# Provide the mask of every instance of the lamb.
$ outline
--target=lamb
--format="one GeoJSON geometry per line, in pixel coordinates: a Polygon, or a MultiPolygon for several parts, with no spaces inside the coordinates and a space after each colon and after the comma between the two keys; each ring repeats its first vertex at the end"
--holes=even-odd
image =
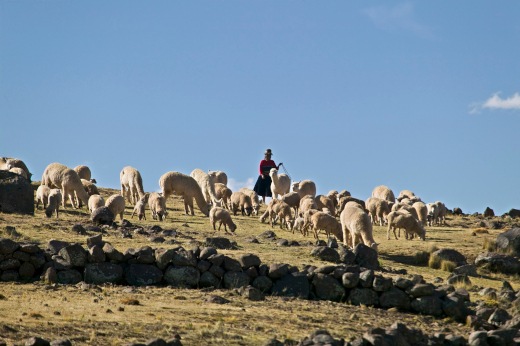
{"type": "Polygon", "coordinates": [[[340,218],[343,236],[343,243],[347,246],[355,247],[361,238],[363,244],[372,248],[377,251],[377,244],[373,237],[373,230],[371,220],[368,214],[364,212],[364,210],[358,206],[354,206],[350,205],[345,207],[341,213],[340,218]]]}
{"type": "Polygon", "coordinates": [[[328,239],[330,238],[330,234],[333,234],[339,241],[343,241],[343,237],[341,225],[334,216],[333,216],[321,211],[319,211],[314,213],[311,217],[311,223],[314,234],[315,239],[318,240],[318,234],[319,230],[324,230],[328,239]]]}
{"type": "Polygon", "coordinates": [[[205,172],[203,170],[196,168],[189,175],[196,180],[199,185],[201,189],[207,204],[211,204],[220,205],[221,201],[218,200],[216,196],[214,183],[212,183],[210,176],[205,172]]]}
{"type": "Polygon", "coordinates": [[[26,178],[26,179],[30,181],[32,176],[24,162],[22,160],[14,158],[0,157],[0,170],[10,170],[13,168],[19,168],[23,170],[25,174],[16,173],[22,175],[26,178]]]}
{"type": "Polygon", "coordinates": [[[308,231],[312,226],[311,217],[317,212],[319,212],[319,210],[315,209],[309,209],[304,212],[300,212],[299,217],[302,217],[304,221],[303,223],[302,232],[304,236],[307,236],[308,235],[308,231]]]}
{"type": "Polygon", "coordinates": [[[284,229],[284,222],[287,228],[287,229],[291,229],[292,225],[292,220],[291,207],[286,203],[282,201],[278,201],[278,202],[273,204],[269,211],[269,216],[271,227],[273,227],[274,223],[278,220],[280,220],[280,228],[284,229]]]}
{"type": "Polygon", "coordinates": [[[106,201],[105,205],[113,214],[115,218],[118,214],[119,215],[121,220],[123,220],[123,216],[125,208],[125,198],[119,194],[112,194],[106,201]]]}
{"type": "Polygon", "coordinates": [[[166,201],[165,197],[161,194],[155,192],[151,192],[148,198],[148,203],[150,210],[152,214],[152,218],[155,220],[159,219],[159,221],[164,221],[167,215],[166,202],[166,201]]]}
{"type": "Polygon", "coordinates": [[[266,210],[259,219],[260,221],[260,222],[264,223],[267,218],[268,218],[271,211],[275,204],[276,204],[282,201],[281,200],[273,199],[272,199],[267,206],[266,210]]]}
{"type": "Polygon", "coordinates": [[[288,204],[288,205],[294,209],[295,215],[297,215],[301,199],[300,195],[296,192],[291,192],[284,194],[281,198],[281,200],[288,204]]]}
{"type": "Polygon", "coordinates": [[[96,185],[91,181],[85,179],[81,179],[82,184],[85,190],[89,196],[91,196],[95,194],[99,194],[99,191],[96,185]]]}
{"type": "Polygon", "coordinates": [[[48,218],[50,218],[55,211],[56,215],[56,218],[58,218],[59,210],[59,206],[61,202],[62,204],[62,195],[60,189],[51,189],[48,196],[48,204],[45,213],[48,218]]]}
{"type": "Polygon", "coordinates": [[[385,223],[387,215],[390,213],[390,208],[386,200],[383,200],[379,198],[373,197],[369,197],[365,202],[366,207],[370,215],[372,220],[372,224],[378,222],[381,227],[385,223]]]}
{"type": "Polygon", "coordinates": [[[145,211],[146,205],[148,201],[149,195],[147,192],[135,205],[131,216],[132,219],[135,214],[137,214],[139,220],[143,220],[142,219],[146,220],[145,211]]]}
{"type": "Polygon", "coordinates": [[[283,173],[279,174],[277,168],[271,168],[269,175],[272,181],[270,186],[272,194],[273,199],[278,199],[278,197],[283,195],[289,192],[291,184],[291,180],[288,175],[283,173]]]}
{"type": "Polygon", "coordinates": [[[335,205],[332,199],[327,196],[323,195],[317,195],[315,198],[316,206],[317,204],[317,209],[320,210],[328,209],[333,216],[335,216],[335,209],[336,211],[335,205]]]}
{"type": "Polygon", "coordinates": [[[423,227],[427,224],[428,216],[428,212],[427,207],[423,202],[419,201],[413,204],[412,207],[416,210],[419,222],[420,222],[423,227]]]}
{"type": "Polygon", "coordinates": [[[258,195],[255,191],[245,187],[243,189],[242,187],[239,191],[244,193],[250,197],[251,199],[253,211],[252,210],[252,215],[253,215],[257,216],[260,208],[260,200],[258,195]]]}
{"type": "Polygon", "coordinates": [[[393,232],[396,239],[398,239],[395,231],[397,227],[405,229],[407,236],[410,235],[417,234],[424,242],[425,238],[425,230],[415,217],[408,213],[399,211],[393,211],[387,216],[388,224],[387,235],[387,239],[390,240],[390,232],[393,228],[393,232]]]}
{"type": "Polygon", "coordinates": [[[86,180],[92,183],[97,183],[96,180],[91,178],[91,171],[89,167],[84,165],[79,165],[74,168],[74,169],[78,174],[78,176],[82,179],[86,180]]]}
{"type": "Polygon", "coordinates": [[[48,198],[51,190],[48,186],[44,185],[40,185],[37,189],[36,194],[36,209],[38,208],[40,201],[41,201],[43,205],[43,209],[46,209],[48,201],[48,198]]]}
{"type": "Polygon", "coordinates": [[[42,176],[41,184],[48,186],[50,188],[60,188],[62,191],[62,204],[65,208],[65,201],[68,196],[73,208],[76,208],[75,198],[78,198],[83,204],[87,205],[89,197],[85,190],[77,173],[66,166],[59,163],[51,163],[46,168],[42,176]]]}
{"type": "Polygon", "coordinates": [[[212,225],[214,230],[216,230],[216,222],[219,221],[219,232],[223,223],[225,232],[229,234],[227,230],[228,226],[233,235],[237,227],[235,223],[232,220],[230,213],[226,210],[220,207],[215,206],[210,210],[209,214],[210,222],[212,225]]]}
{"type": "Polygon", "coordinates": [[[234,213],[232,214],[236,215],[238,210],[240,210],[243,216],[245,215],[250,216],[253,211],[251,198],[243,192],[237,191],[238,192],[233,192],[230,198],[230,210],[234,213]]]}
{"type": "Polygon", "coordinates": [[[301,232],[303,236],[304,234],[305,236],[304,229],[305,221],[302,214],[299,215],[299,216],[295,218],[292,227],[292,231],[294,235],[294,231],[297,230],[301,232]]]}
{"type": "Polygon", "coordinates": [[[219,183],[223,184],[227,186],[228,180],[227,174],[225,172],[221,171],[209,171],[208,174],[212,183],[219,183]]]}
{"type": "Polygon", "coordinates": [[[310,180],[302,180],[304,181],[294,182],[292,185],[292,191],[297,192],[298,192],[301,198],[302,198],[307,195],[311,195],[313,197],[317,196],[316,195],[316,186],[314,182],[310,180]]]}
{"type": "Polygon", "coordinates": [[[145,194],[143,187],[143,183],[142,178],[140,172],[136,169],[130,166],[125,166],[120,173],[121,195],[125,197],[128,202],[135,205],[145,194]]]}
{"type": "Polygon", "coordinates": [[[230,198],[232,194],[232,190],[225,185],[221,183],[216,183],[214,184],[215,188],[215,194],[217,199],[221,201],[222,207],[229,209],[230,198]]]}
{"type": "Polygon", "coordinates": [[[378,186],[373,189],[371,197],[375,197],[395,203],[395,196],[391,189],[384,185],[379,185],[381,186],[378,186]]]}
{"type": "Polygon", "coordinates": [[[196,180],[192,177],[178,172],[171,171],[164,174],[160,177],[159,182],[165,201],[172,193],[183,197],[186,216],[188,214],[194,215],[193,200],[194,198],[200,210],[205,216],[209,216],[209,206],[204,198],[202,191],[196,180]]]}
{"type": "Polygon", "coordinates": [[[91,214],[97,208],[105,206],[105,202],[103,197],[102,196],[98,194],[94,194],[89,197],[88,204],[88,208],[91,214]]]}

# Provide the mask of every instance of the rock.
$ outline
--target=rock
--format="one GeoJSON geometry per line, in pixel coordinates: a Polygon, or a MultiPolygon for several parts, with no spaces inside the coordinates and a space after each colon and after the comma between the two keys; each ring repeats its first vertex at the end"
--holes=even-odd
{"type": "Polygon", "coordinates": [[[57,282],[61,284],[76,284],[82,281],[83,281],[83,276],[78,270],[72,269],[67,269],[69,270],[58,271],[57,274],[57,282]]]}
{"type": "Polygon", "coordinates": [[[468,265],[463,265],[455,268],[453,272],[455,274],[464,274],[468,276],[470,276],[477,277],[478,275],[476,266],[473,264],[466,264],[468,265]]]}
{"type": "Polygon", "coordinates": [[[20,175],[8,171],[0,170],[0,212],[7,213],[14,213],[34,215],[34,190],[29,180],[26,179],[20,175]]]}
{"type": "Polygon", "coordinates": [[[196,268],[189,266],[178,267],[172,265],[167,268],[164,274],[164,280],[169,284],[176,287],[182,287],[193,288],[197,287],[200,277],[200,272],[196,268]]]}
{"type": "Polygon", "coordinates": [[[399,277],[395,279],[394,284],[397,287],[405,291],[414,286],[414,283],[410,280],[405,278],[399,277]]]}
{"type": "Polygon", "coordinates": [[[205,243],[207,247],[213,247],[217,249],[233,249],[235,248],[231,242],[228,238],[220,237],[208,237],[205,239],[205,243]]]}
{"type": "Polygon", "coordinates": [[[445,298],[442,302],[442,309],[445,315],[452,318],[457,321],[463,323],[466,319],[469,312],[464,304],[464,300],[459,297],[455,295],[450,295],[445,298]]]}
{"type": "Polygon", "coordinates": [[[458,251],[453,249],[441,249],[432,253],[432,255],[442,260],[454,262],[457,266],[461,266],[467,264],[467,262],[465,256],[458,251]]]}
{"type": "Polygon", "coordinates": [[[269,277],[265,276],[258,276],[253,280],[252,285],[254,287],[265,293],[269,291],[273,285],[272,281],[269,277]]]}
{"type": "Polygon", "coordinates": [[[210,287],[219,288],[221,284],[221,279],[216,276],[210,272],[206,271],[201,274],[199,281],[199,286],[202,288],[210,287]]]}
{"type": "Polygon", "coordinates": [[[250,267],[259,267],[261,263],[261,262],[260,258],[256,255],[252,254],[242,254],[238,259],[239,262],[244,270],[250,267]]]}
{"type": "Polygon", "coordinates": [[[273,231],[269,230],[267,230],[259,235],[258,237],[265,239],[269,239],[273,240],[276,239],[276,235],[273,231]]]}
{"type": "Polygon", "coordinates": [[[362,287],[367,288],[371,288],[372,286],[375,275],[373,270],[363,270],[359,275],[359,283],[362,287]]]}
{"type": "Polygon", "coordinates": [[[316,247],[311,251],[311,255],[320,259],[320,260],[327,261],[335,263],[339,263],[340,259],[338,252],[335,250],[326,246],[319,246],[317,247],[316,247]]]}
{"type": "Polygon", "coordinates": [[[100,263],[105,262],[106,258],[105,254],[101,246],[97,244],[89,248],[87,257],[89,263],[100,263]]]}
{"type": "Polygon", "coordinates": [[[507,311],[501,308],[497,308],[490,316],[487,322],[498,327],[505,325],[506,322],[511,319],[511,317],[507,311]]]}
{"type": "Polygon", "coordinates": [[[261,301],[265,300],[265,295],[258,289],[252,286],[244,286],[240,288],[239,292],[242,296],[247,298],[248,300],[255,301],[261,301]]]}
{"type": "Polygon", "coordinates": [[[63,338],[61,339],[57,339],[50,342],[50,346],[72,346],[71,340],[63,338]]]}
{"type": "Polygon", "coordinates": [[[358,273],[347,272],[342,275],[342,283],[345,288],[353,288],[357,286],[359,281],[359,273],[358,273]]]}
{"type": "Polygon", "coordinates": [[[82,235],[86,235],[87,233],[83,225],[79,224],[74,224],[72,228],[72,232],[82,235]]]}
{"type": "Polygon", "coordinates": [[[59,251],[63,248],[67,246],[70,246],[70,243],[64,241],[54,240],[50,240],[47,245],[47,248],[50,253],[54,255],[59,253],[59,251]]]}
{"type": "Polygon", "coordinates": [[[498,235],[496,241],[497,250],[505,252],[515,256],[520,256],[520,229],[515,227],[509,230],[498,235]]]}
{"type": "Polygon", "coordinates": [[[433,285],[429,284],[415,284],[410,290],[410,295],[415,298],[425,296],[429,296],[433,295],[435,291],[435,287],[433,285]]]}
{"type": "Polygon", "coordinates": [[[487,332],[483,331],[475,331],[477,332],[472,332],[469,336],[468,341],[468,345],[471,346],[488,346],[487,339],[487,332]]]}
{"type": "Polygon", "coordinates": [[[20,246],[18,243],[13,241],[13,240],[6,238],[0,238],[0,255],[9,255],[15,252],[20,246]]]}
{"type": "Polygon", "coordinates": [[[459,216],[464,214],[461,208],[459,207],[455,207],[453,210],[453,214],[455,215],[459,215],[459,216]]]}
{"type": "Polygon", "coordinates": [[[105,206],[97,208],[91,212],[91,221],[99,225],[112,225],[115,219],[115,217],[108,207],[105,206]]]}
{"type": "Polygon", "coordinates": [[[125,271],[125,279],[128,284],[134,286],[143,286],[159,284],[162,280],[163,276],[163,272],[159,268],[154,265],[148,264],[130,264],[125,271]]]}
{"type": "Polygon", "coordinates": [[[26,339],[24,345],[27,346],[50,346],[50,345],[49,341],[39,337],[32,337],[28,339],[26,339]]]}
{"type": "Polygon", "coordinates": [[[273,280],[279,279],[289,273],[289,265],[287,264],[274,263],[269,266],[269,271],[268,276],[273,280]]]}
{"type": "Polygon", "coordinates": [[[308,299],[310,292],[310,284],[308,280],[306,275],[302,273],[291,273],[293,274],[288,274],[279,279],[274,282],[272,289],[272,294],[278,296],[284,296],[295,297],[303,299],[308,299]]]}
{"type": "Polygon", "coordinates": [[[226,256],[224,256],[223,268],[227,271],[237,272],[241,272],[242,271],[242,267],[239,261],[230,257],[226,256]]]}
{"type": "Polygon", "coordinates": [[[218,254],[216,249],[213,247],[204,247],[200,252],[199,256],[201,260],[207,260],[210,256],[218,254]]]}
{"type": "Polygon", "coordinates": [[[215,295],[210,295],[206,300],[206,302],[210,303],[219,304],[227,304],[231,302],[231,301],[225,298],[215,295]]]}
{"type": "Polygon", "coordinates": [[[38,253],[42,251],[38,246],[37,244],[20,244],[20,251],[30,254],[34,254],[38,253]]]}
{"type": "Polygon", "coordinates": [[[3,272],[2,272],[0,276],[0,281],[8,282],[9,281],[18,281],[19,279],[19,275],[18,270],[7,270],[3,272]]]}
{"type": "Polygon", "coordinates": [[[106,242],[103,246],[103,251],[105,254],[106,258],[110,261],[115,263],[119,263],[124,261],[124,255],[119,251],[113,247],[110,243],[106,242]]]}
{"type": "Polygon", "coordinates": [[[471,285],[471,281],[467,275],[465,274],[452,274],[448,277],[447,282],[448,284],[453,285],[460,283],[466,284],[467,285],[471,285]]]}
{"type": "Polygon", "coordinates": [[[381,307],[386,309],[395,308],[406,311],[410,310],[410,299],[407,294],[400,289],[393,287],[388,290],[383,292],[379,298],[379,300],[381,307]]]}
{"type": "Polygon", "coordinates": [[[87,252],[82,246],[78,244],[73,244],[75,245],[70,245],[65,247],[60,250],[58,254],[62,257],[67,264],[74,267],[84,267],[87,262],[87,252]]]}
{"type": "Polygon", "coordinates": [[[229,271],[224,274],[223,280],[224,284],[224,287],[228,289],[232,289],[239,288],[244,286],[248,286],[250,282],[250,280],[249,276],[245,273],[243,272],[229,271]]]}
{"type": "Polygon", "coordinates": [[[90,263],[85,266],[84,277],[85,282],[92,284],[97,284],[112,283],[116,284],[122,282],[123,278],[123,269],[121,265],[113,263],[107,262],[101,263],[90,263]]]}
{"type": "Polygon", "coordinates": [[[20,268],[21,264],[19,260],[13,258],[9,258],[0,262],[0,271],[13,270],[17,270],[20,268]]]}
{"type": "Polygon", "coordinates": [[[290,246],[290,244],[288,240],[286,239],[279,239],[278,241],[277,239],[276,245],[279,246],[283,247],[286,246],[290,246]]]}
{"type": "Polygon", "coordinates": [[[494,210],[488,207],[487,206],[483,214],[484,217],[494,217],[495,215],[494,211],[492,211],[494,210]]]}
{"type": "Polygon", "coordinates": [[[421,314],[434,316],[438,317],[442,316],[443,312],[442,307],[442,300],[434,296],[422,296],[415,299],[411,301],[411,306],[413,310],[421,314]]]}
{"type": "Polygon", "coordinates": [[[479,254],[475,260],[475,265],[491,272],[498,272],[506,274],[516,274],[520,273],[520,263],[518,259],[512,256],[490,252],[486,253],[479,254]]]}
{"type": "Polygon", "coordinates": [[[344,264],[351,265],[355,263],[356,256],[353,251],[352,251],[343,245],[339,245],[341,246],[338,246],[339,262],[344,264]]]}
{"type": "Polygon", "coordinates": [[[335,301],[340,301],[344,299],[346,294],[343,286],[335,279],[331,276],[317,273],[314,277],[312,281],[316,295],[319,299],[335,301]]]}
{"type": "Polygon", "coordinates": [[[24,280],[29,280],[33,278],[35,274],[36,271],[34,267],[31,263],[27,262],[23,262],[20,267],[18,271],[21,279],[24,280]]]}
{"type": "Polygon", "coordinates": [[[42,276],[41,279],[47,284],[54,284],[58,282],[56,269],[52,267],[49,267],[42,276]]]}
{"type": "Polygon", "coordinates": [[[518,328],[505,328],[507,329],[492,330],[487,333],[488,337],[493,336],[498,336],[501,341],[506,345],[514,345],[516,344],[514,340],[518,332],[518,328]]]}
{"type": "Polygon", "coordinates": [[[377,292],[382,292],[387,291],[391,289],[393,285],[392,280],[391,278],[386,278],[378,275],[374,277],[372,285],[374,290],[377,292]]]}
{"type": "Polygon", "coordinates": [[[378,270],[380,268],[379,264],[377,251],[359,242],[354,249],[354,254],[356,255],[355,262],[357,264],[368,269],[378,270]]]}
{"type": "Polygon", "coordinates": [[[375,291],[369,288],[355,288],[351,290],[348,299],[349,303],[353,305],[358,305],[375,306],[379,304],[379,297],[375,291]]]}

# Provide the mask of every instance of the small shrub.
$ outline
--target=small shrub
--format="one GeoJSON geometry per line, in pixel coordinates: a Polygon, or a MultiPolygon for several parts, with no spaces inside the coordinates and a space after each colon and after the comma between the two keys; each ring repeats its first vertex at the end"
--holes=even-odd
{"type": "Polygon", "coordinates": [[[494,241],[489,239],[490,238],[484,238],[483,247],[483,249],[487,250],[489,252],[494,252],[496,249],[496,245],[494,241]]]}
{"type": "Polygon", "coordinates": [[[438,256],[431,254],[430,255],[428,263],[428,266],[433,269],[439,269],[441,266],[441,260],[438,256]]]}
{"type": "Polygon", "coordinates": [[[414,256],[413,260],[415,265],[422,266],[424,266],[428,264],[430,253],[426,251],[417,251],[414,256]]]}
{"type": "Polygon", "coordinates": [[[139,300],[131,298],[124,298],[120,300],[121,303],[125,305],[140,305],[140,304],[139,300]]]}
{"type": "Polygon", "coordinates": [[[453,271],[457,266],[455,262],[447,260],[442,260],[441,263],[440,268],[444,271],[453,272],[453,271]]]}
{"type": "Polygon", "coordinates": [[[427,253],[432,253],[440,249],[434,244],[430,244],[428,247],[427,251],[429,252],[427,253]]]}

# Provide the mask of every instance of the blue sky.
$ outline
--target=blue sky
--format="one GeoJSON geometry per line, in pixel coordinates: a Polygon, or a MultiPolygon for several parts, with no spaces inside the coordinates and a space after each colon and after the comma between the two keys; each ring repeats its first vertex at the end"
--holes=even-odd
{"type": "Polygon", "coordinates": [[[272,148],[275,162],[282,161],[294,180],[313,179],[320,193],[347,188],[357,198],[367,199],[375,186],[385,184],[398,194],[400,190],[411,189],[426,202],[443,201],[449,208],[461,207],[465,213],[482,212],[489,205],[498,215],[520,206],[519,196],[520,54],[519,1],[488,2],[462,1],[323,1],[21,1],[0,1],[0,155],[23,159],[38,181],[47,164],[58,161],[71,167],[81,164],[90,166],[99,186],[119,188],[119,171],[128,164],[141,171],[146,191],[157,190],[159,177],[169,170],[188,174],[195,168],[227,171],[233,189],[252,184],[257,175],[257,167],[266,148],[272,148]]]}

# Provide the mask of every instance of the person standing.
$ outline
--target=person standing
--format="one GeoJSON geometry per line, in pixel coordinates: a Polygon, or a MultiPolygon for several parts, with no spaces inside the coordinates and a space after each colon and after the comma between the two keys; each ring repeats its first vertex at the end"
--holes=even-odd
{"type": "Polygon", "coordinates": [[[254,191],[260,196],[261,196],[264,204],[265,204],[265,197],[272,197],[272,194],[270,186],[271,184],[271,179],[269,175],[270,170],[273,168],[279,169],[279,168],[283,163],[276,165],[274,161],[270,158],[273,156],[271,149],[267,149],[264,153],[264,159],[260,161],[259,168],[259,176],[254,187],[254,191]]]}

